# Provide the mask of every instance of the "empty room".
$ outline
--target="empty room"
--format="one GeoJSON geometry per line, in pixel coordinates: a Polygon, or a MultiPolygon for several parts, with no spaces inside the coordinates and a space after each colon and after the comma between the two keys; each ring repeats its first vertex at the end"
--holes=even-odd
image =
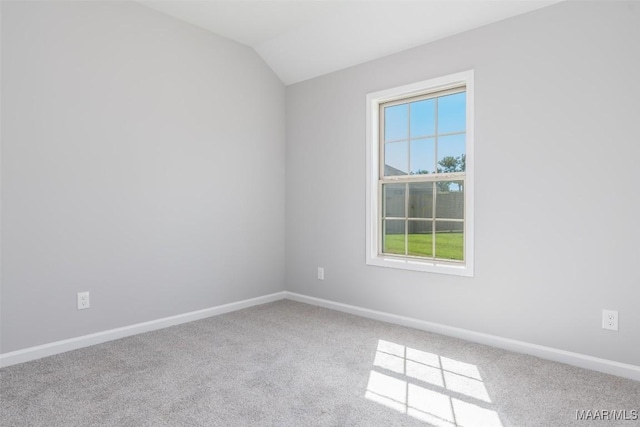
{"type": "Polygon", "coordinates": [[[640,426],[640,280],[636,239],[640,240],[640,177],[636,171],[640,150],[640,1],[511,0],[381,1],[1,0],[0,5],[1,157],[0,426],[394,426],[485,427],[640,426]]]}

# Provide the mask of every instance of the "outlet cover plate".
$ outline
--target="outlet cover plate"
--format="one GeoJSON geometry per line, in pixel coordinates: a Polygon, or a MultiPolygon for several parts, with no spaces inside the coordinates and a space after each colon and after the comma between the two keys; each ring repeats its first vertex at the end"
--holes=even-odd
{"type": "Polygon", "coordinates": [[[77,309],[80,310],[91,308],[90,307],[89,291],[86,292],[81,292],[77,293],[77,309]]]}
{"type": "Polygon", "coordinates": [[[609,330],[618,331],[618,312],[613,310],[608,310],[604,309],[602,313],[602,328],[609,330]]]}

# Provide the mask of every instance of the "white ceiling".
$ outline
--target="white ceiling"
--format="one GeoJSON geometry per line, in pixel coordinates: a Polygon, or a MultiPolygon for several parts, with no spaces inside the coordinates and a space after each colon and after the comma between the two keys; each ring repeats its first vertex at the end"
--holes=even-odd
{"type": "Polygon", "coordinates": [[[432,41],[556,3],[562,0],[438,0],[388,1],[268,0],[255,1],[233,0],[138,0],[141,4],[254,48],[286,85],[298,82],[424,44],[432,41]]]}

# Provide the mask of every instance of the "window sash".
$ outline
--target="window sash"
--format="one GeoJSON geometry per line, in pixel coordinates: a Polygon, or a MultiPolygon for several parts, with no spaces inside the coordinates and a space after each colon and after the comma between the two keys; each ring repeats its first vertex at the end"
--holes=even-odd
{"type": "MultiPolygon", "coordinates": [[[[467,212],[467,203],[464,203],[463,218],[457,218],[437,217],[437,192],[433,192],[433,206],[432,217],[424,218],[410,216],[408,207],[409,199],[408,185],[405,189],[405,193],[404,200],[405,204],[404,211],[404,216],[385,216],[384,210],[385,206],[384,184],[390,184],[425,182],[433,183],[440,181],[449,181],[449,179],[424,179],[420,180],[407,180],[399,182],[395,180],[380,180],[378,184],[378,242],[377,246],[378,250],[378,256],[417,259],[415,260],[436,261],[440,264],[461,265],[466,263],[467,257],[467,252],[466,248],[467,242],[466,236],[467,230],[466,224],[467,212]],[[408,228],[409,221],[431,222],[434,226],[431,234],[435,236],[436,232],[435,225],[436,222],[454,222],[463,224],[463,247],[462,260],[439,258],[436,255],[436,242],[434,238],[432,241],[432,250],[433,256],[428,256],[412,255],[408,254],[409,249],[408,242],[409,233],[408,228]],[[405,225],[405,254],[396,254],[388,252],[384,252],[385,224],[385,220],[403,221],[405,225]]],[[[456,181],[461,181],[466,188],[466,178],[463,173],[463,176],[458,175],[456,181]]]]}
{"type": "MultiPolygon", "coordinates": [[[[467,86],[465,84],[446,89],[442,89],[419,95],[406,96],[395,100],[380,103],[378,107],[379,127],[378,133],[379,139],[379,179],[385,179],[401,177],[412,177],[409,169],[406,175],[401,175],[385,176],[385,144],[404,141],[408,142],[408,152],[407,159],[410,164],[411,156],[411,141],[423,140],[434,137],[436,146],[435,151],[435,158],[437,161],[437,143],[439,138],[450,136],[467,134],[467,125],[464,131],[438,133],[438,110],[436,107],[435,124],[435,130],[433,135],[422,135],[412,138],[410,132],[411,114],[407,114],[407,138],[385,140],[385,108],[417,102],[429,99],[433,99],[449,95],[467,92],[467,86]]],[[[434,173],[429,176],[453,176],[456,174],[448,173],[434,173]]],[[[408,163],[407,168],[410,169],[408,163]]]]}

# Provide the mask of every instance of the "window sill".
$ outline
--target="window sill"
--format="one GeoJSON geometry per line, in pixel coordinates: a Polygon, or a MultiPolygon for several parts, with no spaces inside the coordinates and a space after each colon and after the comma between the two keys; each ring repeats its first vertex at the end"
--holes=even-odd
{"type": "Polygon", "coordinates": [[[473,267],[468,264],[454,263],[449,263],[438,261],[429,261],[413,258],[397,257],[380,255],[375,257],[367,257],[367,264],[369,265],[413,271],[428,272],[442,274],[454,275],[468,277],[474,277],[473,267]]]}

